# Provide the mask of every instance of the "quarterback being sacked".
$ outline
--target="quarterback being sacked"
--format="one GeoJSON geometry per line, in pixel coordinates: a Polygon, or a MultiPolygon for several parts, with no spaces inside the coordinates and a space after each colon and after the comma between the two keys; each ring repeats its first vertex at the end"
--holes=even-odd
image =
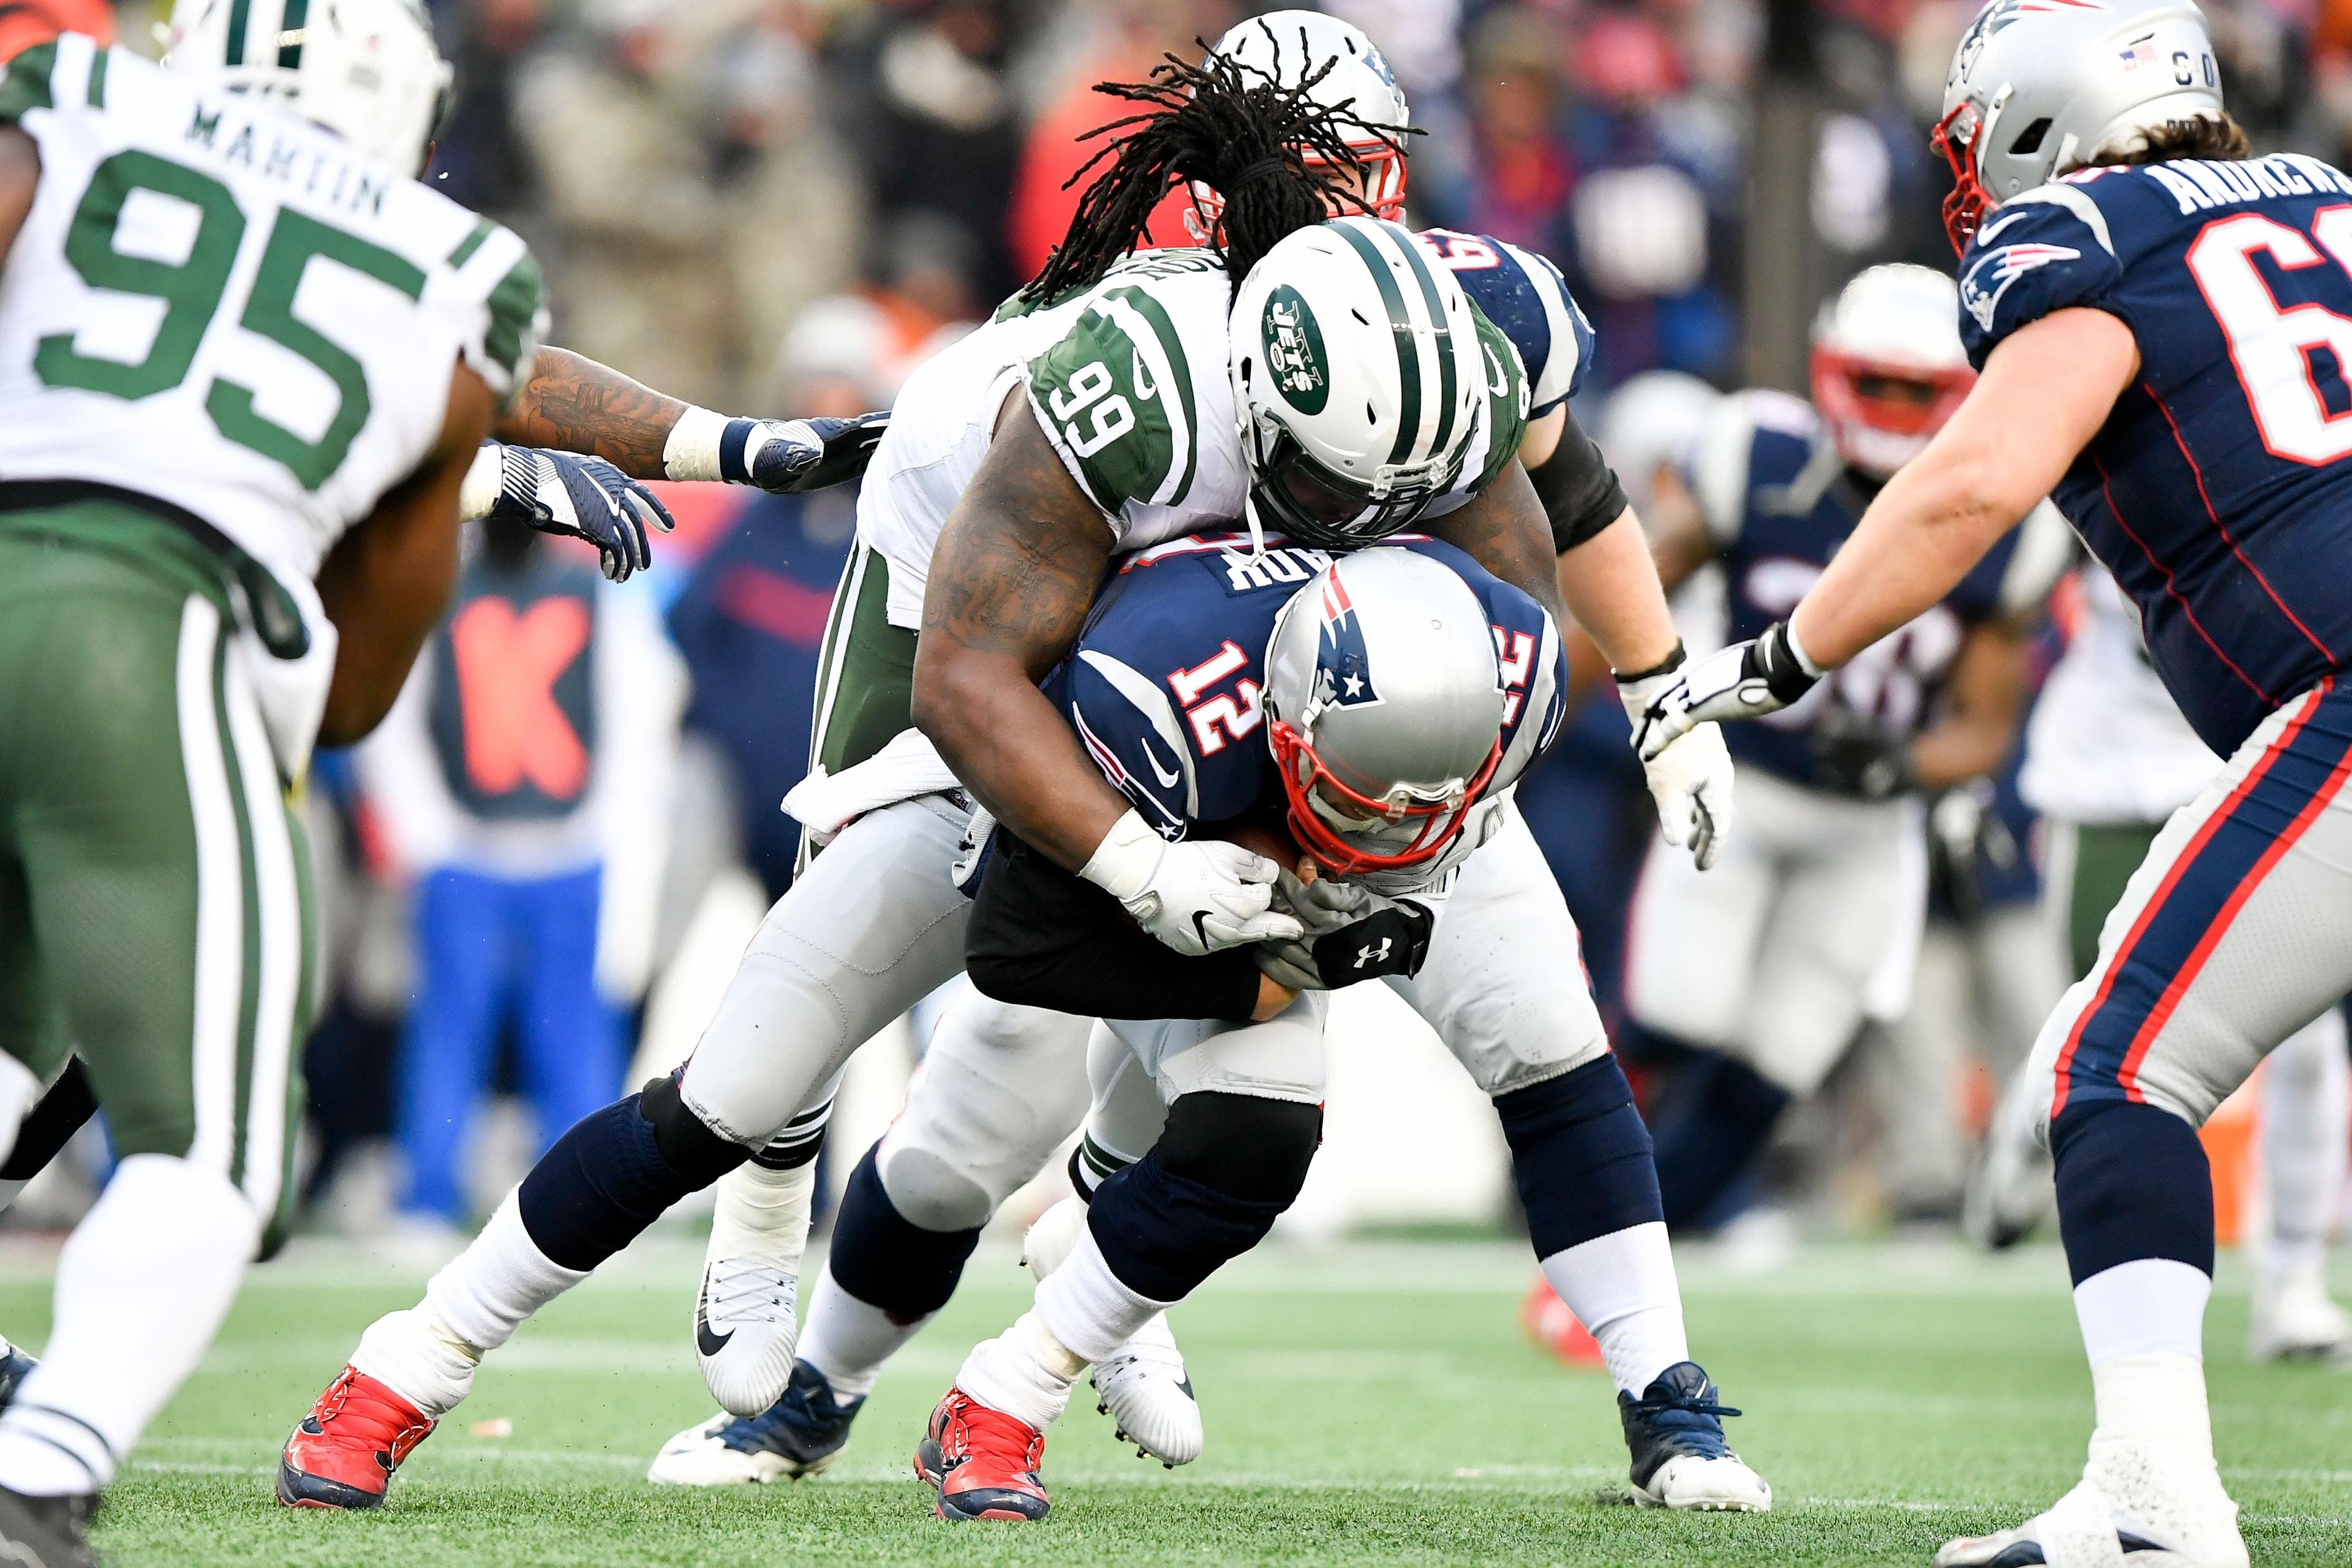
{"type": "Polygon", "coordinates": [[[71,33],[17,55],[0,79],[0,656],[10,701],[0,759],[0,1145],[72,1045],[109,1112],[119,1170],[59,1258],[49,1352],[0,1418],[0,1558],[59,1566],[89,1562],[82,1527],[122,1458],[205,1351],[284,1196],[293,1057],[310,1007],[311,902],[306,850],[282,795],[318,738],[348,743],[382,719],[457,575],[459,486],[495,415],[526,379],[540,325],[539,274],[520,241],[415,182],[447,72],[419,10],[404,0],[342,0],[269,52],[302,85],[297,114],[235,88],[219,58],[184,58],[174,73],[71,33]]]}
{"type": "Polygon", "coordinates": [[[2273,1048],[2352,990],[2352,693],[2341,678],[2352,639],[2352,176],[2292,153],[2255,159],[2222,106],[2210,38],[2193,6],[2159,0],[2069,5],[2000,0],[1972,24],[1955,55],[1939,135],[1958,183],[1946,210],[1961,258],[1962,331],[1981,379],[1935,443],[1884,490],[1849,543],[1785,624],[1696,665],[1654,705],[1639,743],[1654,748],[1690,721],[1770,711],[1939,598],[2046,490],[2136,604],[2150,659],[2195,731],[2227,763],[2159,832],[2104,928],[2096,961],[2046,1025],[2032,1058],[2097,1413],[2083,1481],[2049,1510],[2010,1532],[1947,1545],[1944,1565],[2116,1564],[2128,1558],[2235,1568],[2248,1558],[2215,1463],[2200,1358],[2214,1249],[2210,1173],[2195,1129],[2273,1048]]]}
{"type": "MultiPolygon", "coordinates": [[[[1047,684],[1104,774],[1162,829],[1219,838],[1251,822],[1281,822],[1325,875],[1289,896],[1316,921],[1313,939],[1268,952],[1179,958],[1130,932],[1089,889],[1001,833],[983,874],[968,948],[980,990],[942,1019],[905,1113],[853,1173],[786,1400],[762,1416],[682,1433],[655,1463],[654,1479],[698,1485],[817,1470],[836,1452],[885,1360],[946,1301],[994,1205],[1036,1173],[1066,1136],[1085,1097],[1033,1091],[1041,1071],[1006,1072],[998,1042],[1009,1002],[1124,1019],[1095,1033],[1090,1068],[1102,1092],[1078,1176],[1094,1211],[1071,1203],[1033,1230],[1028,1258],[1042,1279],[1039,1318],[1062,1342],[1093,1344],[1094,1383],[1128,1437],[1171,1465],[1199,1454],[1202,1426],[1160,1311],[1258,1236],[1295,1193],[1319,1124],[1322,990],[1382,977],[1425,1017],[1496,1106],[1538,1255],[1604,1335],[1642,1497],[1674,1507],[1764,1508],[1769,1490],[1724,1446],[1713,1388],[1688,1357],[1646,1139],[1577,964],[1577,931],[1525,827],[1504,797],[1560,720],[1559,639],[1541,608],[1444,546],[1419,539],[1340,560],[1276,540],[1262,555],[1231,534],[1174,542],[1131,560],[1108,587],[1074,656],[1047,684]],[[1309,995],[1272,1016],[1258,990],[1270,975],[1309,995]],[[1108,1301],[1114,1315],[1089,1327],[1079,1312],[1108,1301]]],[[[951,1417],[971,1428],[970,1458],[942,1482],[948,1516],[1043,1512],[1028,1448],[1065,1398],[1017,1332],[974,1353],[951,1417]]]]}
{"type": "MultiPolygon", "coordinates": [[[[2025,688],[2026,636],[2073,544],[2063,521],[2045,508],[2015,538],[1992,549],[1948,595],[1785,712],[1725,732],[1742,777],[1743,835],[1706,875],[1664,846],[1654,846],[1634,896],[1627,940],[1626,1008],[1632,1022],[1693,1052],[1692,1067],[1658,1109],[1659,1171],[1670,1226],[1696,1224],[1746,1170],[1788,1104],[1814,1092],[1869,1017],[1899,1016],[1906,1005],[1927,895],[1918,797],[1991,772],[2011,751],[2025,688]],[[1695,970],[1692,953],[1718,955],[1695,970]]],[[[1695,508],[1650,517],[1668,591],[1711,560],[1724,570],[1727,641],[1753,637],[1792,607],[1845,542],[1872,497],[1943,425],[1974,380],[1959,338],[1953,281],[1924,268],[1896,264],[1862,272],[1823,312],[1813,344],[1811,406],[1774,392],[1750,392],[1721,402],[1697,437],[1685,475],[1695,508]]]]}

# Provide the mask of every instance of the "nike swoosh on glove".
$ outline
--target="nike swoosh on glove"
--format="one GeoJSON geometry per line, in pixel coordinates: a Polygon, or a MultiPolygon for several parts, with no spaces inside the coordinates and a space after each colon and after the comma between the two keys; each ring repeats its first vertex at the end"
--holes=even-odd
{"type": "Polygon", "coordinates": [[[604,458],[504,445],[499,448],[499,493],[484,516],[520,522],[542,533],[583,539],[598,548],[604,577],[618,584],[651,563],[647,526],[667,533],[676,527],[673,518],[654,494],[604,458]]]}
{"type": "Polygon", "coordinates": [[[886,410],[850,418],[812,418],[780,421],[737,418],[729,422],[719,441],[719,470],[723,482],[751,484],[771,493],[799,493],[825,488],[861,476],[888,426],[891,415],[886,410]]]}
{"type": "Polygon", "coordinates": [[[1686,665],[1679,647],[1672,659],[1656,669],[1619,680],[1620,695],[1633,728],[1634,741],[1659,816],[1661,836],[1671,847],[1689,849],[1699,869],[1708,869],[1719,859],[1733,821],[1733,768],[1717,724],[1704,721],[1684,725],[1650,750],[1647,745],[1657,712],[1683,689],[1685,678],[1709,659],[1686,665]]]}
{"type": "Polygon", "coordinates": [[[1666,663],[1637,676],[1619,678],[1620,695],[1633,724],[1634,748],[1645,763],[1700,724],[1759,717],[1791,706],[1811,689],[1821,677],[1805,667],[1790,643],[1786,622],[1775,622],[1756,640],[1733,645],[1695,661],[1686,661],[1680,647],[1666,663]]]}
{"type": "Polygon", "coordinates": [[[1297,919],[1270,908],[1279,865],[1234,844],[1217,840],[1166,842],[1131,809],[1116,822],[1078,875],[1112,893],[1146,931],[1181,954],[1192,956],[1250,942],[1297,938],[1305,929],[1297,919]]]}

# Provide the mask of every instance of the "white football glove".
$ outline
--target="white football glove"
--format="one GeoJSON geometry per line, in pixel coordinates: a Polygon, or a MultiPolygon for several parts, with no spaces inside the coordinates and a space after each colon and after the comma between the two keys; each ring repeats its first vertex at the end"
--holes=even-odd
{"type": "Polygon", "coordinates": [[[1621,695],[1633,723],[1634,750],[1646,763],[1700,724],[1759,717],[1791,706],[1811,689],[1822,674],[1794,645],[1785,622],[1775,622],[1756,640],[1733,645],[1699,659],[1685,662],[1679,646],[1668,663],[1637,677],[1619,679],[1621,695]]]}
{"type": "Polygon", "coordinates": [[[1714,722],[1691,720],[1651,745],[1663,722],[1661,711],[1682,712],[1666,707],[1684,688],[1684,677],[1710,660],[1686,665],[1678,647],[1675,658],[1658,669],[1618,682],[1622,700],[1633,727],[1634,740],[1658,813],[1662,837],[1671,847],[1689,849],[1698,868],[1708,869],[1718,860],[1733,821],[1732,765],[1719,730],[1714,722]]]}
{"type": "Polygon", "coordinates": [[[1117,897],[1145,931],[1181,954],[1192,956],[1255,942],[1295,939],[1306,929],[1297,918],[1271,910],[1279,865],[1234,844],[1217,840],[1165,841],[1136,812],[1129,810],[1112,826],[1079,875],[1117,897]]]}

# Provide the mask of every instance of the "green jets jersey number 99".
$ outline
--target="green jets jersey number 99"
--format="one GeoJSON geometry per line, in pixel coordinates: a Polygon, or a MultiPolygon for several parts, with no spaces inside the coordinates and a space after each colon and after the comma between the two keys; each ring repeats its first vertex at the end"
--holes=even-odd
{"type": "Polygon", "coordinates": [[[420,463],[444,426],[452,369],[462,362],[505,398],[526,373],[540,313],[538,269],[518,240],[312,125],[245,96],[207,93],[131,55],[69,35],[16,58],[0,80],[0,120],[21,126],[41,147],[40,192],[13,250],[0,309],[0,470],[20,479],[79,479],[151,493],[210,521],[282,577],[310,577],[333,540],[420,463]]]}

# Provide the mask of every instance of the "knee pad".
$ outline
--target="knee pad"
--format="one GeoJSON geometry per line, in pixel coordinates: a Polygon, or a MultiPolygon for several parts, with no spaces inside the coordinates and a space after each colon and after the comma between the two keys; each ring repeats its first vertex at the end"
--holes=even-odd
{"type": "Polygon", "coordinates": [[[675,1202],[709,1185],[751,1156],[751,1150],[720,1138],[682,1104],[674,1079],[665,1079],[583,1119],[557,1141],[527,1174],[518,1192],[519,1214],[532,1241],[551,1261],[566,1269],[590,1271],[630,1242],[675,1202]]]}
{"type": "Polygon", "coordinates": [[[1168,1175],[1190,1181],[1246,1203],[1275,1203],[1285,1207],[1297,1195],[1320,1140],[1321,1106],[1207,1090],[1181,1097],[1170,1110],[1164,1131],[1153,1152],[1168,1175]]]}
{"type": "Polygon", "coordinates": [[[1219,1092],[1203,1092],[1181,1098],[1171,1110],[1168,1132],[1154,1152],[1102,1182],[1087,1212],[1089,1228],[1113,1275],[1137,1294],[1159,1302],[1181,1300],[1226,1261],[1255,1247],[1296,1196],[1320,1135],[1321,1108],[1219,1092]]]}
{"type": "Polygon", "coordinates": [[[1605,1056],[1538,1084],[1497,1096],[1494,1101],[1511,1151],[1514,1178],[1538,1258],[1546,1258],[1598,1237],[1664,1217],[1651,1137],[1637,1110],[1630,1085],[1614,1057],[1605,1056]]]}
{"type": "Polygon", "coordinates": [[[827,1267],[835,1281],[852,1297],[903,1323],[939,1310],[951,1296],[980,1235],[980,1226],[937,1231],[914,1223],[894,1205],[877,1172],[875,1150],[869,1149],[850,1175],[837,1215],[827,1267]]]}
{"type": "Polygon", "coordinates": [[[2186,1263],[2211,1276],[2215,1249],[2210,1166],[2196,1131],[2184,1118],[2156,1106],[2116,1100],[2071,1100],[2050,1124],[2061,1232],[2074,1285],[2108,1268],[2142,1258],[2166,1258],[2186,1263]]]}
{"type": "Polygon", "coordinates": [[[893,1146],[896,1128],[861,1163],[861,1169],[871,1163],[892,1208],[909,1223],[927,1231],[959,1231],[983,1227],[995,1211],[998,1199],[976,1180],[927,1147],[909,1145],[893,1146]]]}

